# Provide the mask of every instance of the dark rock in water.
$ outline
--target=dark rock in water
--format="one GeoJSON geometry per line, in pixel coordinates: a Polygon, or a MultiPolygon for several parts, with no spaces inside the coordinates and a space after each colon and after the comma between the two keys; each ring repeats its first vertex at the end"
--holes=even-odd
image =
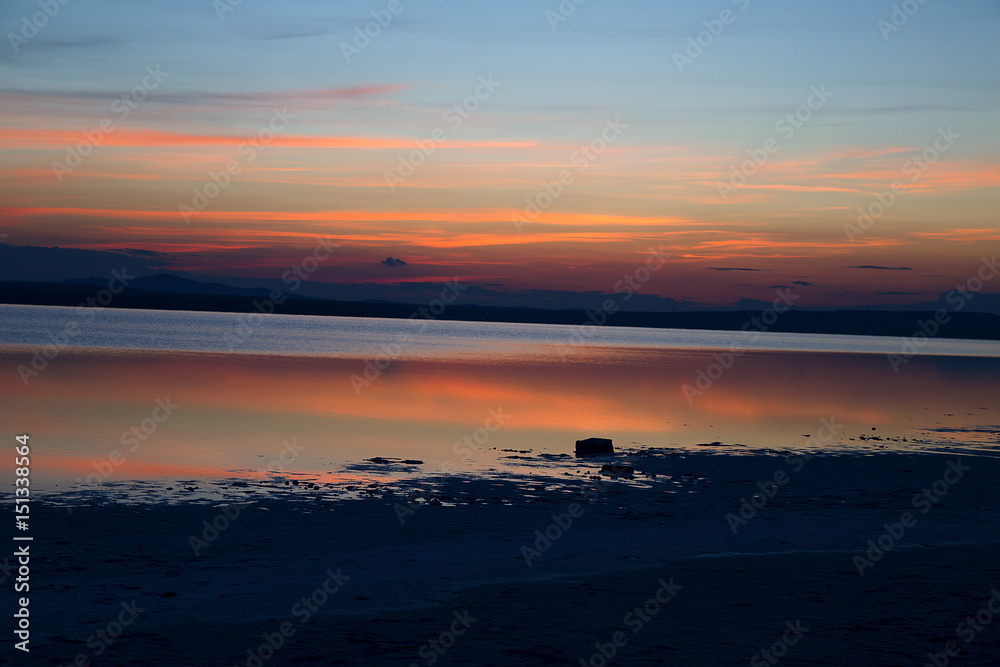
{"type": "Polygon", "coordinates": [[[601,470],[601,474],[628,476],[634,475],[635,471],[634,467],[622,464],[603,464],[601,470]]]}
{"type": "Polygon", "coordinates": [[[589,438],[576,441],[576,447],[575,452],[577,456],[583,456],[603,454],[613,454],[614,450],[612,440],[605,438],[589,438]]]}
{"type": "Polygon", "coordinates": [[[364,461],[381,465],[393,465],[400,464],[419,465],[425,463],[421,460],[409,459],[404,460],[392,457],[383,457],[377,456],[369,459],[364,459],[364,461]]]}

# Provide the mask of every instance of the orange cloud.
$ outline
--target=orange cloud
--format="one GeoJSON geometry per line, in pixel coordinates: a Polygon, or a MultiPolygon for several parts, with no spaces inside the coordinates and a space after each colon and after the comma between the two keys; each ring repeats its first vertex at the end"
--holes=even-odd
{"type": "MultiPolygon", "coordinates": [[[[273,138],[260,137],[256,133],[249,135],[216,135],[161,131],[146,129],[131,129],[119,128],[101,136],[100,146],[130,147],[217,146],[240,146],[249,142],[253,145],[307,148],[381,149],[417,149],[413,139],[386,138],[359,136],[313,136],[272,133],[273,138]]],[[[5,148],[32,149],[63,149],[87,140],[81,131],[0,128],[0,142],[5,148]]],[[[437,148],[526,148],[536,146],[540,143],[532,140],[455,141],[446,140],[437,144],[437,148]]]]}
{"type": "Polygon", "coordinates": [[[1000,230],[994,229],[949,229],[947,230],[928,232],[912,232],[908,235],[918,238],[934,241],[948,241],[963,244],[1000,241],[1000,230]]]}
{"type": "MultiPolygon", "coordinates": [[[[335,211],[220,211],[206,210],[197,214],[197,220],[228,221],[286,221],[324,223],[345,221],[358,222],[397,222],[500,223],[512,225],[510,218],[516,212],[508,209],[485,208],[481,209],[440,209],[397,211],[365,211],[357,210],[335,211]]],[[[140,220],[144,219],[182,221],[178,210],[150,210],[71,207],[0,207],[0,214],[11,218],[45,216],[82,216],[140,220]]],[[[545,213],[537,221],[555,225],[586,225],[605,226],[626,225],[651,226],[690,223],[688,219],[665,216],[638,216],[592,213],[545,213]]]]}

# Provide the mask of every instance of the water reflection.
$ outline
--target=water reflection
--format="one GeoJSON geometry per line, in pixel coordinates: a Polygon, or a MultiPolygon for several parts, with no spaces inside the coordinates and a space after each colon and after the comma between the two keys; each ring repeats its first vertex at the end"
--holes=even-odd
{"type": "Polygon", "coordinates": [[[821,418],[832,418],[844,427],[829,447],[882,447],[916,449],[950,443],[983,447],[996,446],[999,418],[996,388],[1000,360],[953,357],[915,358],[895,374],[883,355],[748,351],[690,403],[684,391],[713,360],[712,351],[580,347],[566,363],[554,356],[546,360],[398,360],[367,385],[355,386],[349,378],[363,374],[364,362],[356,358],[250,355],[155,351],[68,350],[25,388],[14,369],[25,358],[25,349],[8,348],[0,354],[0,389],[5,398],[0,413],[10,430],[32,434],[34,472],[42,484],[81,477],[112,464],[110,480],[179,476],[231,476],[234,469],[250,475],[295,442],[299,451],[289,469],[326,473],[350,462],[376,456],[422,459],[428,471],[450,462],[458,471],[503,466],[503,449],[553,453],[572,452],[574,439],[595,435],[613,437],[620,446],[691,447],[719,443],[755,448],[807,447],[815,443],[821,418]],[[166,420],[155,422],[158,399],[178,406],[166,420]],[[496,411],[505,416],[501,428],[490,432],[483,427],[496,411]],[[456,446],[465,436],[481,441],[472,449],[456,446]]]}

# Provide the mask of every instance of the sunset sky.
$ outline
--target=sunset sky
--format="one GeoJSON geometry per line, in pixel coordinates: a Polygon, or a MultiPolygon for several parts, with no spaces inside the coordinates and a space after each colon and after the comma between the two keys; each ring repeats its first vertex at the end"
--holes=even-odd
{"type": "Polygon", "coordinates": [[[906,304],[932,300],[970,276],[1000,245],[1000,5],[991,0],[904,2],[915,13],[893,15],[893,2],[872,0],[671,2],[587,0],[580,5],[558,1],[356,0],[351,2],[232,0],[72,0],[45,18],[35,0],[11,0],[0,9],[0,229],[9,245],[148,251],[149,267],[196,275],[274,279],[328,235],[342,244],[313,280],[335,283],[438,282],[453,278],[502,290],[608,291],[661,245],[672,257],[642,289],[647,293],[707,305],[730,305],[742,298],[770,299],[776,285],[801,285],[802,305],[906,304]],[[867,229],[856,228],[859,207],[876,213],[867,229]],[[877,196],[901,182],[883,214],[877,196]],[[357,38],[367,22],[374,38],[357,38]],[[545,210],[525,211],[532,200],[545,210]]]}

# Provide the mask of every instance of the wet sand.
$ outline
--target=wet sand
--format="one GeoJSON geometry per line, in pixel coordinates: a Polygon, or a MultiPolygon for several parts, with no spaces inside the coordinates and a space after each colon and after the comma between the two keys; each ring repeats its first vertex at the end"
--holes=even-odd
{"type": "Polygon", "coordinates": [[[579,473],[551,477],[447,477],[411,483],[422,490],[419,499],[397,484],[353,500],[330,500],[317,489],[297,487],[271,499],[213,502],[99,502],[66,508],[51,494],[35,515],[32,657],[56,664],[92,659],[99,665],[486,664],[602,664],[600,650],[614,654],[611,664],[746,665],[764,648],[782,653],[781,665],[923,664],[953,641],[963,650],[954,664],[985,665],[1000,661],[1000,619],[981,626],[968,644],[956,626],[985,607],[1000,583],[1000,499],[995,492],[1000,459],[939,454],[821,455],[808,459],[763,453],[745,455],[650,453],[616,457],[637,469],[632,479],[598,474],[606,459],[579,461],[579,473]],[[889,551],[865,552],[880,539],[889,551]],[[858,558],[873,558],[860,576],[858,558]]]}

